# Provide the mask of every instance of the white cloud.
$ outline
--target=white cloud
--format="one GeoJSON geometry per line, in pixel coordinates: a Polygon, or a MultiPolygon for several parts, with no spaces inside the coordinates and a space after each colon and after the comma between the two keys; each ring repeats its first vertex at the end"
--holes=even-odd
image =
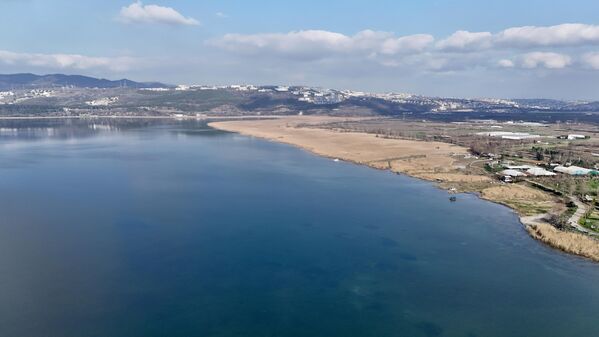
{"type": "Polygon", "coordinates": [[[316,59],[324,57],[328,55],[345,51],[351,48],[352,43],[352,39],[342,34],[318,30],[308,30],[306,31],[300,31],[283,34],[274,33],[270,34],[253,34],[249,35],[237,34],[227,34],[223,37],[216,40],[210,41],[210,44],[217,46],[228,51],[240,53],[266,53],[293,58],[316,59]]]}
{"type": "Polygon", "coordinates": [[[77,70],[100,69],[115,71],[125,71],[130,69],[139,61],[130,57],[93,57],[76,54],[52,54],[30,53],[17,53],[8,51],[0,50],[0,63],[12,65],[24,65],[38,67],[61,69],[73,69],[77,70]]]}
{"type": "Polygon", "coordinates": [[[154,5],[144,5],[141,1],[137,1],[126,7],[122,7],[118,19],[125,23],[157,23],[173,25],[200,25],[199,21],[193,18],[184,16],[173,8],[154,5]]]}
{"type": "Polygon", "coordinates": [[[214,14],[219,18],[224,19],[229,18],[229,15],[226,14],[222,12],[218,12],[214,14]]]}
{"type": "Polygon", "coordinates": [[[498,61],[498,65],[503,68],[511,68],[515,67],[515,65],[513,61],[508,59],[502,59],[498,61]]]}
{"type": "Polygon", "coordinates": [[[462,30],[454,33],[447,38],[440,41],[436,44],[437,48],[444,50],[454,51],[455,50],[466,50],[488,48],[492,45],[492,39],[493,35],[489,32],[476,32],[462,31],[462,30]]]}
{"type": "Polygon", "coordinates": [[[571,66],[575,67],[586,66],[599,70],[599,53],[590,53],[590,48],[599,43],[599,26],[583,24],[562,24],[553,26],[539,27],[532,26],[512,27],[496,33],[484,32],[457,31],[446,38],[436,41],[434,36],[427,34],[420,34],[401,36],[388,32],[364,30],[352,35],[322,30],[305,30],[286,33],[230,34],[208,41],[208,44],[229,52],[233,55],[258,55],[264,59],[277,58],[294,61],[325,61],[334,64],[341,64],[340,61],[350,59],[356,62],[365,62],[412,71],[420,70],[431,71],[457,71],[477,68],[562,69],[571,66]],[[542,51],[534,50],[542,46],[542,51]]]}
{"type": "Polygon", "coordinates": [[[339,54],[354,55],[371,55],[381,54],[390,55],[420,52],[427,48],[435,40],[431,35],[421,34],[397,37],[390,33],[367,30],[362,31],[352,36],[348,36],[340,33],[321,30],[305,30],[286,33],[252,34],[228,34],[218,39],[209,41],[210,44],[232,52],[259,53],[265,53],[273,55],[314,59],[320,59],[339,54]]]}
{"type": "Polygon", "coordinates": [[[592,53],[587,53],[583,55],[582,59],[584,63],[594,69],[599,70],[599,52],[590,52],[592,53]]]}
{"type": "Polygon", "coordinates": [[[497,34],[495,38],[496,42],[500,45],[519,47],[533,47],[540,46],[549,47],[572,46],[594,44],[599,44],[599,26],[576,23],[574,24],[562,24],[553,26],[539,27],[533,26],[515,27],[507,29],[497,34]]]}
{"type": "Polygon", "coordinates": [[[410,53],[425,50],[429,45],[433,43],[434,39],[433,35],[423,34],[418,34],[396,38],[389,38],[383,41],[380,47],[380,51],[384,54],[391,55],[406,52],[410,53]]]}
{"type": "Polygon", "coordinates": [[[441,50],[454,51],[467,51],[494,48],[494,49],[517,48],[552,47],[581,46],[599,44],[599,26],[594,25],[578,24],[565,24],[541,27],[533,26],[514,27],[506,29],[495,34],[488,32],[480,32],[458,31],[454,33],[450,36],[438,42],[436,46],[441,50]]]}
{"type": "MultiPolygon", "coordinates": [[[[229,34],[219,39],[213,40],[212,44],[231,51],[262,51],[289,55],[295,51],[299,52],[306,48],[315,54],[320,50],[324,56],[332,51],[343,52],[363,52],[390,55],[428,51],[433,51],[434,36],[427,34],[420,34],[404,36],[397,36],[393,33],[365,30],[351,36],[323,30],[305,30],[286,33],[244,34],[229,34]]],[[[584,47],[599,44],[599,26],[583,24],[563,24],[553,26],[541,27],[529,26],[508,28],[495,34],[488,32],[471,32],[463,30],[458,31],[446,38],[438,41],[435,45],[437,52],[477,52],[483,50],[508,51],[512,49],[542,47],[556,48],[571,47],[584,47]]]]}
{"type": "Polygon", "coordinates": [[[566,55],[550,52],[532,52],[523,55],[521,62],[522,67],[531,69],[534,68],[542,67],[550,69],[561,69],[566,67],[571,64],[571,57],[566,55]]]}

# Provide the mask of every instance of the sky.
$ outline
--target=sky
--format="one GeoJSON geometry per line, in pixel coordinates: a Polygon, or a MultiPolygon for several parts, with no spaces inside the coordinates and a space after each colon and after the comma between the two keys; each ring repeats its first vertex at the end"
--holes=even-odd
{"type": "Polygon", "coordinates": [[[192,0],[80,0],[0,0],[0,73],[30,72],[38,74],[55,73],[78,74],[114,79],[127,78],[140,81],[160,81],[172,84],[213,84],[304,85],[375,92],[402,92],[433,96],[456,97],[547,98],[575,100],[599,100],[599,0],[503,0],[499,1],[451,0],[290,1],[192,0]]]}

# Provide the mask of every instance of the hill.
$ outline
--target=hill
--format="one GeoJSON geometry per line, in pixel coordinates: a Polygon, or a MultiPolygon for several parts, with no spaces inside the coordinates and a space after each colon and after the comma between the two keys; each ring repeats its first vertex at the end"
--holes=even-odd
{"type": "Polygon", "coordinates": [[[46,75],[38,75],[26,73],[20,74],[8,74],[4,75],[0,74],[0,90],[23,89],[61,87],[96,88],[117,88],[121,87],[136,88],[166,88],[171,86],[157,82],[137,82],[127,79],[115,80],[101,79],[79,75],[52,74],[46,75]]]}

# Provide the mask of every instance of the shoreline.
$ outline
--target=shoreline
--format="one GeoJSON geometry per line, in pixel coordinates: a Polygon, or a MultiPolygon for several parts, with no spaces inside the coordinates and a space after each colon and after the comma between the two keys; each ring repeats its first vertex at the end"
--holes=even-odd
{"type": "Polygon", "coordinates": [[[0,116],[0,120],[38,120],[61,119],[162,119],[185,120],[210,120],[214,119],[235,120],[257,120],[264,119],[283,118],[283,116],[273,115],[258,115],[236,116],[225,116],[227,115],[219,116],[214,115],[198,116],[155,116],[133,115],[129,116],[125,115],[89,115],[85,116],[78,115],[74,116],[0,116]]]}
{"type": "Polygon", "coordinates": [[[341,132],[309,127],[310,122],[316,125],[330,121],[339,121],[341,117],[284,117],[274,120],[219,121],[209,122],[208,126],[221,130],[291,145],[323,157],[342,160],[352,163],[405,175],[429,182],[446,191],[456,189],[452,185],[460,188],[457,192],[475,194],[481,199],[506,206],[516,213],[522,226],[531,237],[557,250],[599,262],[599,241],[584,234],[559,230],[542,220],[546,213],[538,214],[526,214],[514,206],[523,200],[547,197],[544,201],[545,205],[557,204],[543,193],[521,185],[495,185],[481,190],[471,189],[469,185],[478,182],[490,183],[490,178],[482,175],[467,175],[448,169],[454,161],[452,157],[468,153],[468,149],[445,143],[410,140],[378,138],[371,134],[355,132],[341,132]],[[518,201],[519,192],[525,197],[518,201]]]}

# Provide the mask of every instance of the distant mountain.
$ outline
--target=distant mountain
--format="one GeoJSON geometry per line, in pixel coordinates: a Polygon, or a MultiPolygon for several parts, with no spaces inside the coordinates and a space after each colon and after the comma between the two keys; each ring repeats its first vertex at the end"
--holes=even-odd
{"type": "Polygon", "coordinates": [[[167,88],[171,86],[157,82],[137,82],[126,79],[114,80],[101,79],[78,75],[51,74],[49,75],[39,75],[24,73],[22,74],[12,74],[4,75],[0,74],[0,90],[19,89],[60,87],[69,86],[84,88],[116,88],[120,87],[139,88],[167,88]]]}

